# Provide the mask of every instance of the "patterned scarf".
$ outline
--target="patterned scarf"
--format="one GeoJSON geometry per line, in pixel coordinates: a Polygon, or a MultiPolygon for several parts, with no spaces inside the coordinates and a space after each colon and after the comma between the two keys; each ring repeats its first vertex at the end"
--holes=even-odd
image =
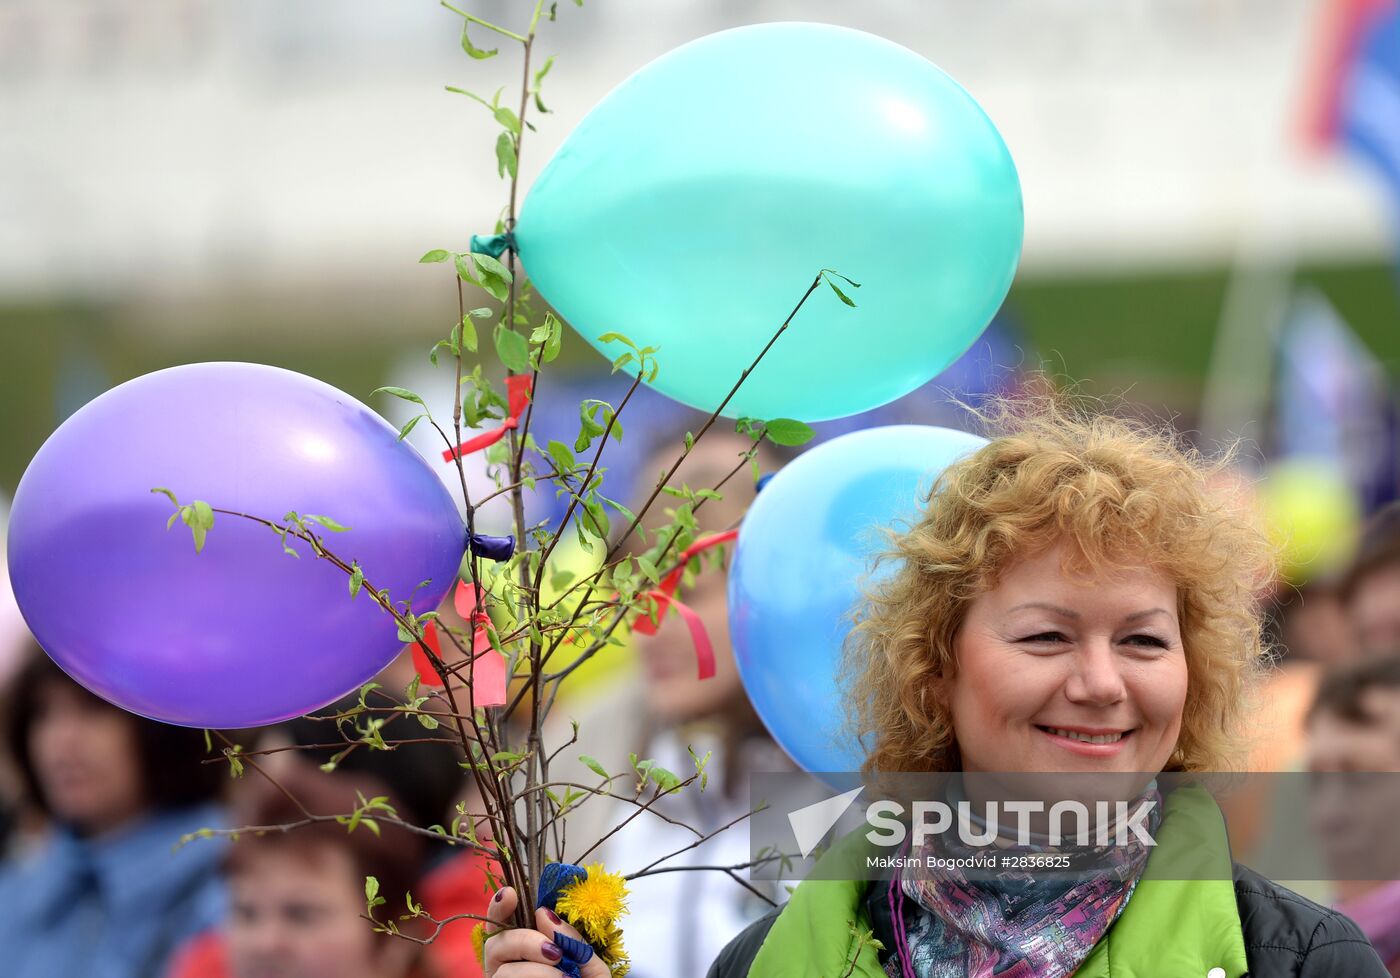
{"type": "MultiPolygon", "coordinates": [[[[1126,846],[1108,845],[1078,852],[1091,859],[1095,870],[1071,879],[1038,876],[1032,871],[1002,871],[993,879],[969,880],[962,870],[931,861],[984,854],[952,836],[926,843],[914,852],[924,867],[916,880],[899,874],[889,889],[896,945],[885,966],[890,978],[1062,978],[1072,975],[1125,908],[1151,850],[1135,838],[1126,846]]],[[[1150,835],[1160,823],[1162,800],[1154,781],[1138,801],[1156,801],[1148,820],[1150,835]]],[[[1054,851],[1046,842],[1016,849],[1018,853],[1054,851]]]]}

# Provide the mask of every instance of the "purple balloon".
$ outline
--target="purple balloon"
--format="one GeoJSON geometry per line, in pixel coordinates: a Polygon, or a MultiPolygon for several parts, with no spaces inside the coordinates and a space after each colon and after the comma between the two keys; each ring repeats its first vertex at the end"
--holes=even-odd
{"type": "Polygon", "coordinates": [[[273,723],[321,708],[372,678],[402,649],[393,619],[364,590],[352,600],[347,574],[289,537],[300,559],[287,555],[273,531],[249,520],[219,513],[198,555],[189,528],[179,521],[165,529],[174,508],[154,487],[168,487],[184,504],[201,499],[212,506],[280,521],[288,511],[326,516],[350,529],[346,532],[317,531],[338,557],[359,562],[368,582],[421,613],[436,608],[456,579],[466,534],[452,498],[421,456],[372,410],[334,387],[295,372],[251,363],[199,363],[149,373],[112,389],[79,410],[53,433],[32,460],[17,489],[9,524],[8,561],[18,605],[36,638],[61,667],[90,691],[134,713],[187,727],[238,728],[273,723]]]}

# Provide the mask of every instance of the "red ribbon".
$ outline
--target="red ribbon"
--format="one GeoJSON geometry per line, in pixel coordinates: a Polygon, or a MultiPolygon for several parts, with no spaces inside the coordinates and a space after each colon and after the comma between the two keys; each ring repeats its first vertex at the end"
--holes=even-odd
{"type": "MultiPolygon", "coordinates": [[[[709,549],[737,539],[738,529],[705,536],[697,540],[683,552],[677,565],[662,578],[658,590],[646,592],[658,601],[657,623],[666,615],[669,604],[675,601],[674,595],[682,580],[685,568],[691,558],[709,549]]],[[[648,616],[642,616],[634,625],[634,631],[646,635],[654,634],[657,627],[648,616]]]]}
{"type": "MultiPolygon", "coordinates": [[[[663,617],[668,607],[674,607],[688,628],[695,649],[697,662],[697,678],[701,680],[712,678],[716,671],[715,657],[712,644],[702,619],[698,613],[675,597],[666,595],[657,589],[646,593],[658,601],[661,607],[657,618],[663,617]]],[[[634,629],[645,634],[652,634],[654,629],[649,618],[641,618],[634,629]],[[643,630],[643,622],[648,630],[643,630]]]]}
{"type": "Polygon", "coordinates": [[[458,458],[489,447],[503,438],[507,431],[518,428],[521,417],[532,396],[533,376],[528,374],[511,375],[507,378],[508,404],[508,416],[499,428],[480,434],[460,444],[454,449],[443,450],[442,456],[445,462],[451,462],[458,458]]]}
{"type": "Polygon", "coordinates": [[[684,551],[678,564],[662,579],[659,588],[645,593],[657,602],[656,625],[649,616],[640,616],[633,626],[635,633],[652,635],[673,605],[688,629],[696,652],[697,664],[697,678],[702,680],[714,677],[716,669],[713,647],[702,619],[698,613],[675,597],[675,593],[681,583],[687,563],[696,555],[720,545],[737,539],[738,529],[702,537],[684,551]]]}
{"type": "MultiPolygon", "coordinates": [[[[492,649],[486,629],[491,619],[484,611],[477,611],[478,589],[459,580],[454,595],[454,608],[460,617],[473,625],[472,667],[473,685],[473,699],[477,707],[499,705],[505,703],[504,660],[492,649]]],[[[415,642],[411,648],[414,666],[420,677],[420,686],[443,688],[443,683],[420,645],[415,642]]],[[[423,640],[439,659],[443,659],[440,640],[435,621],[430,620],[424,629],[423,640]]]]}

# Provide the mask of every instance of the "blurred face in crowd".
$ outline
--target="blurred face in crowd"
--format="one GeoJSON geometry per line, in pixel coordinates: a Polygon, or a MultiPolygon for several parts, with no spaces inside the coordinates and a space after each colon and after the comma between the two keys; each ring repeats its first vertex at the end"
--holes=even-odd
{"type": "Polygon", "coordinates": [[[67,682],[47,682],[35,688],[36,709],[29,739],[30,760],[44,799],[54,816],[86,835],[100,835],[104,830],[118,828],[141,814],[145,803],[136,727],[126,715],[67,682]]]}
{"type": "Polygon", "coordinates": [[[1364,652],[1385,654],[1400,652],[1400,563],[1393,563],[1371,571],[1357,582],[1351,594],[1348,609],[1361,647],[1364,652]]]}
{"type": "MultiPolygon", "coordinates": [[[[698,680],[695,649],[684,621],[673,608],[662,620],[656,635],[636,635],[645,676],[648,705],[654,716],[668,724],[723,716],[748,709],[729,637],[726,574],[714,566],[708,554],[694,586],[677,591],[677,598],[695,611],[705,625],[715,653],[716,673],[712,679],[698,680]]],[[[685,483],[696,489],[713,487],[735,467],[750,441],[729,433],[712,432],[697,444],[670,484],[685,483]]],[[[737,525],[755,495],[749,463],[720,490],[725,498],[707,501],[696,517],[703,533],[719,532],[737,525]]],[[[658,474],[668,469],[682,449],[678,444],[674,450],[657,453],[641,471],[658,474]]],[[[678,500],[665,494],[658,498],[645,522],[650,529],[664,525],[663,507],[672,507],[678,500]]],[[[673,567],[676,554],[671,554],[664,565],[673,567]]],[[[724,546],[732,554],[733,543],[724,546]]]]}
{"type": "Polygon", "coordinates": [[[1327,774],[1314,782],[1309,813],[1314,830],[1327,852],[1333,873],[1343,878],[1370,878],[1381,860],[1387,860],[1386,869],[1400,870],[1400,853],[1394,829],[1395,812],[1400,808],[1400,776],[1376,776],[1376,772],[1400,772],[1400,689],[1372,688],[1362,693],[1361,706],[1370,721],[1364,723],[1324,710],[1313,717],[1308,726],[1307,759],[1309,771],[1327,774]]]}
{"type": "Polygon", "coordinates": [[[373,934],[370,924],[360,916],[365,912],[364,883],[349,852],[321,842],[263,845],[247,853],[230,881],[232,907],[228,932],[229,961],[233,978],[399,978],[409,971],[414,944],[373,934]]]}
{"type": "Polygon", "coordinates": [[[1177,616],[1177,590],[1171,581],[1153,569],[1116,570],[1088,579],[1065,572],[1063,547],[1013,563],[995,586],[972,600],[956,640],[957,674],[946,684],[954,731],[966,772],[1158,772],[1165,767],[1177,743],[1187,691],[1187,664],[1177,616]]]}

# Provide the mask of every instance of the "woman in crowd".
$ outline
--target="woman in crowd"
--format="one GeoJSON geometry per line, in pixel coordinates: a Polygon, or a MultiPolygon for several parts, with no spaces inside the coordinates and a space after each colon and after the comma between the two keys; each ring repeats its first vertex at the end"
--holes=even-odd
{"type": "MultiPolygon", "coordinates": [[[[1083,417],[1051,402],[1004,409],[990,444],[945,471],[921,520],[894,540],[895,571],[871,593],[848,651],[855,727],[870,746],[866,773],[963,771],[967,780],[985,772],[1147,775],[1144,799],[1157,790],[1151,773],[1225,770],[1243,749],[1248,696],[1264,657],[1255,593],[1271,576],[1269,549],[1246,518],[1207,491],[1208,466],[1163,433],[1103,417],[1083,417]]],[[[1179,788],[1162,799],[1151,827],[1156,847],[1130,841],[1091,871],[1064,880],[1047,875],[972,879],[961,869],[937,869],[870,883],[858,874],[807,880],[787,902],[721,949],[710,973],[718,978],[825,975],[943,978],[947,976],[1200,976],[1204,978],[1346,975],[1384,977],[1387,971],[1354,923],[1238,866],[1221,878],[1164,879],[1154,864],[1187,853],[1229,853],[1220,812],[1200,789],[1179,788]]],[[[534,975],[552,922],[541,919],[539,931],[511,930],[487,941],[487,973],[499,978],[534,975]]],[[[840,841],[826,857],[840,861],[862,851],[867,834],[858,831],[840,841]]],[[[933,857],[946,842],[936,836],[910,854],[933,857]]],[[[497,904],[514,907],[515,894],[504,892],[497,904]]]]}
{"type": "Polygon", "coordinates": [[[184,939],[222,918],[225,892],[216,870],[222,847],[206,840],[172,851],[184,834],[223,824],[223,812],[214,800],[227,777],[222,764],[205,764],[204,732],[147,721],[107,704],[78,686],[36,647],[12,686],[8,741],[31,803],[46,815],[52,830],[34,847],[0,869],[0,941],[6,974],[15,978],[145,978],[160,974],[172,950],[184,939]]]}

